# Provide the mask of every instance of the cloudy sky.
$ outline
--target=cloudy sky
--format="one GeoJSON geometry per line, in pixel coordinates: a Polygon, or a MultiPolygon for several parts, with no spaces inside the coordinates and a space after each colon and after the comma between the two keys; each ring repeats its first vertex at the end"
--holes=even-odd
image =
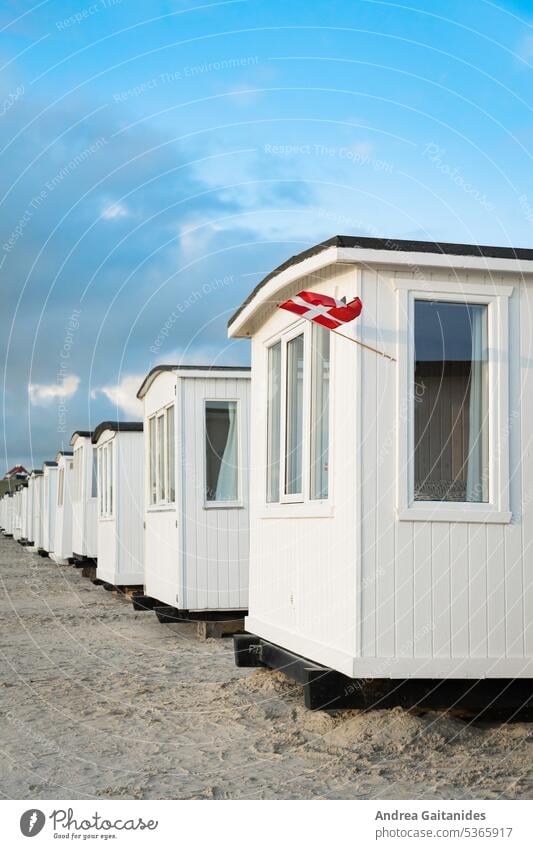
{"type": "Polygon", "coordinates": [[[92,427],[104,418],[138,418],[135,393],[144,374],[157,362],[248,363],[248,343],[226,339],[226,320],[260,278],[285,258],[334,233],[344,233],[524,246],[533,245],[532,95],[533,91],[533,9],[530,2],[441,1],[317,0],[306,4],[259,0],[205,3],[194,0],[97,0],[91,2],[4,0],[0,6],[0,192],[2,206],[0,248],[0,344],[2,351],[2,464],[36,467],[68,443],[72,430],[92,427]]]}

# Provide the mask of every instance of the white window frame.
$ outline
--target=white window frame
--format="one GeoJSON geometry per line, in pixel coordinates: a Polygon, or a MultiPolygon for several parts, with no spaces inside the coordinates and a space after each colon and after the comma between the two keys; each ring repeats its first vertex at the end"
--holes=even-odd
{"type": "Polygon", "coordinates": [[[397,514],[400,521],[421,521],[509,523],[512,517],[509,499],[509,299],[513,291],[513,285],[478,284],[458,281],[440,282],[398,278],[393,281],[397,294],[398,337],[397,354],[397,514]],[[487,305],[488,339],[489,502],[423,502],[414,500],[414,368],[415,364],[414,335],[414,305],[417,300],[437,301],[487,305]]]}
{"type": "Polygon", "coordinates": [[[83,446],[78,446],[73,453],[74,480],[73,485],[73,502],[78,502],[82,500],[82,495],[83,489],[82,485],[83,477],[83,446]]]}
{"type": "Polygon", "coordinates": [[[116,459],[114,445],[114,438],[110,438],[98,446],[98,458],[97,462],[98,480],[98,515],[101,520],[112,520],[116,517],[114,509],[116,500],[116,480],[115,471],[116,459]],[[111,469],[111,478],[109,473],[111,469]]]}
{"type": "Polygon", "coordinates": [[[241,402],[239,398],[232,397],[225,398],[208,397],[204,399],[203,410],[203,442],[202,453],[203,473],[202,477],[203,485],[203,505],[204,509],[229,509],[244,508],[242,497],[243,488],[242,481],[242,444],[241,421],[241,402]],[[207,459],[206,455],[207,435],[207,405],[212,402],[235,403],[236,407],[237,427],[237,463],[238,467],[237,476],[237,499],[233,501],[218,501],[214,500],[208,501],[206,497],[207,485],[207,459]]]}
{"type": "Polygon", "coordinates": [[[164,407],[157,409],[147,417],[147,466],[148,472],[146,476],[147,488],[147,512],[159,510],[173,508],[176,503],[178,480],[178,476],[176,467],[177,449],[176,428],[177,412],[175,402],[173,401],[164,407]],[[173,500],[169,500],[168,459],[168,411],[174,407],[174,472],[175,496],[173,500]],[[156,502],[151,502],[151,467],[150,424],[154,420],[155,452],[155,468],[156,502]],[[163,451],[161,457],[159,433],[159,421],[163,417],[163,451]],[[162,466],[165,489],[165,499],[161,498],[162,489],[160,476],[162,466]]]}
{"type": "MultiPolygon", "coordinates": [[[[333,382],[335,349],[334,340],[330,338],[330,382],[328,431],[329,435],[328,456],[328,494],[326,498],[318,499],[310,499],[311,474],[311,436],[310,432],[311,414],[312,346],[313,323],[303,319],[263,341],[265,383],[268,379],[268,350],[277,343],[281,342],[280,457],[280,498],[278,502],[267,502],[266,459],[263,485],[261,518],[322,517],[329,517],[333,515],[333,444],[332,440],[333,382]],[[302,441],[302,494],[285,494],[286,472],[287,349],[287,344],[302,333],[304,338],[303,434],[302,441]]],[[[266,393],[265,395],[265,412],[263,454],[265,458],[268,454],[268,417],[266,413],[266,393]]]]}

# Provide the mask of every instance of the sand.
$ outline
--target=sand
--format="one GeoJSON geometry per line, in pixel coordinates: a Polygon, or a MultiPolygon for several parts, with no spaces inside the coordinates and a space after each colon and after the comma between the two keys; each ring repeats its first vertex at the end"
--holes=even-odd
{"type": "Polygon", "coordinates": [[[0,767],[0,791],[5,798],[52,799],[132,798],[193,799],[251,798],[272,799],[367,799],[532,798],[533,782],[531,725],[525,724],[471,724],[443,714],[413,715],[401,709],[364,712],[312,713],[304,709],[300,688],[279,674],[264,670],[239,670],[234,666],[231,639],[198,642],[194,625],[160,625],[152,613],[136,613],[125,598],[95,586],[72,567],[63,567],[25,551],[15,542],[0,537],[1,620],[0,627],[1,670],[0,733],[3,756],[0,767]]]}

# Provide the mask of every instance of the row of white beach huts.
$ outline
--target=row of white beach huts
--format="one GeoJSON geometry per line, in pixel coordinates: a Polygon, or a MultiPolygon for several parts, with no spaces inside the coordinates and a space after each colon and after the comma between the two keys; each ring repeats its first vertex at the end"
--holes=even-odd
{"type": "Polygon", "coordinates": [[[238,665],[280,668],[302,684],[310,707],[421,702],[486,705],[489,682],[520,707],[530,703],[533,674],[533,573],[530,553],[533,543],[533,455],[528,444],[533,421],[533,250],[339,236],[295,256],[266,276],[229,322],[229,335],[252,340],[252,369],[159,366],[149,374],[138,392],[145,408],[143,425],[104,422],[91,433],[73,433],[71,449],[32,473],[28,484],[0,503],[0,526],[58,561],[95,559],[97,579],[114,586],[143,585],[138,598],[172,616],[214,617],[246,612],[245,633],[234,637],[238,665]],[[362,316],[336,333],[277,306],[304,291],[342,299],[362,298],[362,316]]]}

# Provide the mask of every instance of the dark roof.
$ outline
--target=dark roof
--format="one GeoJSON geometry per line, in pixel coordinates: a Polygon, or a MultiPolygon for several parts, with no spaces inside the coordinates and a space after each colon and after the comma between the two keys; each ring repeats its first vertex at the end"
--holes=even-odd
{"type": "Polygon", "coordinates": [[[143,432],[143,422],[130,422],[108,421],[104,421],[97,425],[92,434],[92,443],[96,444],[104,431],[108,430],[116,432],[143,432]]]}
{"type": "Polygon", "coordinates": [[[73,433],[70,440],[70,444],[72,445],[75,437],[77,436],[82,437],[92,437],[92,431],[81,430],[77,430],[73,432],[73,433]]]}
{"type": "Polygon", "coordinates": [[[57,466],[57,462],[55,461],[44,461],[43,464],[43,468],[46,466],[52,467],[56,467],[57,466]]]}
{"type": "Polygon", "coordinates": [[[153,367],[145,378],[137,393],[137,398],[141,399],[143,396],[143,391],[154,375],[161,372],[181,370],[222,372],[233,371],[250,371],[251,367],[236,365],[232,366],[212,365],[192,365],[170,364],[164,364],[153,367]]]}
{"type": "Polygon", "coordinates": [[[42,475],[43,473],[41,469],[33,469],[31,473],[31,475],[42,475]]]}
{"type": "Polygon", "coordinates": [[[276,268],[260,281],[243,303],[228,321],[228,327],[232,324],[242,311],[268,281],[286,269],[330,247],[347,248],[356,248],[396,252],[408,252],[431,253],[446,255],[484,257],[533,261],[533,249],[474,245],[450,243],[354,236],[336,235],[329,239],[319,243],[291,257],[276,268]]]}
{"type": "Polygon", "coordinates": [[[71,457],[73,456],[73,452],[72,451],[64,450],[59,450],[56,455],[56,456],[61,457],[59,456],[71,457]]]}

